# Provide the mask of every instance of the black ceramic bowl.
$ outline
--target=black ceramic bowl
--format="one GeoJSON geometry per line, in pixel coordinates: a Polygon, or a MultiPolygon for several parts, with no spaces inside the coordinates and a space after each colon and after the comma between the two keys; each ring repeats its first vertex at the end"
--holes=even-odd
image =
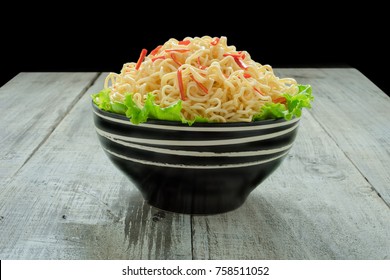
{"type": "Polygon", "coordinates": [[[296,136],[299,123],[298,117],[288,122],[284,119],[260,121],[249,123],[195,123],[192,127],[182,123],[156,120],[137,125],[132,124],[125,116],[104,111],[93,104],[94,121],[98,137],[105,152],[110,159],[135,185],[140,191],[147,202],[154,207],[173,212],[197,214],[213,214],[225,212],[235,209],[242,205],[251,191],[255,188],[278,167],[289,151],[296,136]]]}

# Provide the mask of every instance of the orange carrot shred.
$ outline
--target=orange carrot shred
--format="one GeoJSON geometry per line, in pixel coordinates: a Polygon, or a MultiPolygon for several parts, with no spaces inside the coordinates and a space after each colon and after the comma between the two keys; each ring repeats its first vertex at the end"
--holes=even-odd
{"type": "Polygon", "coordinates": [[[213,39],[214,40],[210,42],[211,45],[216,46],[218,43],[220,39],[220,38],[217,37],[213,39]]]}
{"type": "Polygon", "coordinates": [[[261,92],[261,91],[254,87],[253,89],[260,94],[264,96],[265,94],[261,92]]]}
{"type": "Polygon", "coordinates": [[[162,45],[160,45],[156,47],[150,54],[152,55],[156,55],[162,47],[162,45]]]}
{"type": "Polygon", "coordinates": [[[197,62],[199,66],[198,68],[202,69],[203,70],[207,68],[206,66],[202,65],[200,61],[200,57],[198,55],[197,62]]]}
{"type": "Polygon", "coordinates": [[[183,64],[181,63],[180,62],[177,58],[174,53],[171,53],[170,56],[174,62],[180,66],[183,64]]]}
{"type": "Polygon", "coordinates": [[[142,49],[140,56],[135,67],[136,71],[137,70],[140,68],[141,64],[143,61],[147,53],[147,50],[146,49],[142,49]]]}
{"type": "Polygon", "coordinates": [[[178,82],[179,90],[181,98],[183,101],[187,99],[185,95],[183,82],[182,75],[182,71],[183,70],[179,69],[178,68],[177,73],[178,82]]]}
{"type": "Polygon", "coordinates": [[[177,52],[182,53],[190,51],[190,49],[180,48],[178,49],[166,49],[165,52],[177,52]]]}
{"type": "Polygon", "coordinates": [[[286,102],[286,98],[282,96],[278,97],[274,99],[273,100],[274,103],[281,103],[285,104],[286,102]]]}
{"type": "Polygon", "coordinates": [[[196,83],[202,90],[203,91],[207,94],[208,94],[208,90],[203,84],[198,81],[191,75],[192,81],[193,79],[196,83]]]}
{"type": "Polygon", "coordinates": [[[186,45],[190,44],[190,40],[181,40],[183,41],[179,41],[178,44],[181,45],[186,45]]]}
{"type": "Polygon", "coordinates": [[[152,62],[153,62],[160,59],[164,59],[167,58],[163,55],[164,56],[159,56],[152,58],[152,62]]]}

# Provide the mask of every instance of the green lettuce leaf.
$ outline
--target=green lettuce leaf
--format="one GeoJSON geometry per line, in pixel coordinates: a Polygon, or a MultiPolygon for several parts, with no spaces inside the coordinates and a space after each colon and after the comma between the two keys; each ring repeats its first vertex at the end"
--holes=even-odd
{"type": "Polygon", "coordinates": [[[298,85],[298,93],[295,95],[285,94],[281,95],[286,98],[286,104],[278,103],[266,103],[261,109],[258,115],[254,116],[254,120],[274,119],[283,118],[289,120],[295,117],[300,117],[302,112],[303,108],[311,109],[311,103],[314,99],[312,93],[312,89],[310,85],[298,85]]]}
{"type": "Polygon", "coordinates": [[[127,107],[122,103],[114,101],[114,103],[113,101],[111,105],[112,107],[112,111],[119,114],[126,115],[127,107]]]}
{"type": "Polygon", "coordinates": [[[181,100],[167,107],[163,108],[162,108],[158,105],[154,103],[155,96],[151,94],[148,94],[144,106],[144,110],[148,111],[148,117],[154,119],[173,121],[182,121],[181,111],[182,107],[181,100]]]}
{"type": "MultiPolygon", "coordinates": [[[[105,89],[95,94],[91,95],[94,103],[101,109],[110,112],[126,115],[132,123],[137,124],[145,122],[149,119],[154,119],[172,121],[178,121],[191,125],[196,122],[210,122],[207,118],[203,118],[199,116],[192,120],[187,120],[181,115],[182,101],[180,100],[170,106],[163,108],[154,102],[155,98],[154,94],[148,93],[144,106],[141,108],[134,102],[132,93],[125,93],[124,103],[116,102],[117,101],[111,102],[109,94],[111,90],[105,89]]],[[[312,89],[310,85],[298,85],[298,93],[295,95],[285,94],[281,95],[286,99],[285,105],[284,103],[267,103],[263,106],[258,114],[254,116],[253,120],[277,119],[282,118],[289,120],[295,117],[300,117],[303,108],[311,108],[311,102],[314,98],[312,94],[312,89]]]]}
{"type": "Polygon", "coordinates": [[[163,108],[158,105],[154,103],[155,96],[153,94],[149,93],[146,98],[144,106],[141,108],[134,102],[131,94],[126,94],[125,97],[124,104],[127,108],[126,115],[132,123],[137,124],[144,122],[148,119],[153,119],[173,121],[177,121],[186,122],[181,115],[181,111],[182,107],[181,100],[167,107],[163,108]]]}
{"type": "Polygon", "coordinates": [[[200,116],[196,116],[193,120],[184,120],[181,122],[186,123],[191,126],[193,123],[198,122],[198,123],[201,122],[205,123],[212,122],[208,119],[200,116]]]}
{"type": "Polygon", "coordinates": [[[94,103],[102,110],[111,112],[112,111],[112,107],[110,97],[109,95],[110,91],[109,89],[105,89],[95,94],[91,95],[92,98],[94,103]]]}
{"type": "Polygon", "coordinates": [[[283,118],[288,114],[288,110],[287,110],[285,105],[280,103],[266,103],[261,109],[260,113],[257,115],[255,115],[253,119],[256,120],[274,119],[283,118]]]}
{"type": "Polygon", "coordinates": [[[148,116],[148,112],[139,108],[137,104],[134,102],[131,94],[125,94],[124,104],[127,108],[126,112],[126,116],[129,118],[132,123],[137,124],[141,123],[146,122],[148,116]]]}

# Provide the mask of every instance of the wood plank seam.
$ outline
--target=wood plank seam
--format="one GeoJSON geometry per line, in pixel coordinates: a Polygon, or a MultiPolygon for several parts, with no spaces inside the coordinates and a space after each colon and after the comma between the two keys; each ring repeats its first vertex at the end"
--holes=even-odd
{"type": "Polygon", "coordinates": [[[192,215],[190,215],[190,236],[191,244],[190,242],[191,248],[190,247],[191,251],[191,259],[193,260],[197,259],[195,258],[194,245],[194,216],[192,215]]]}
{"type": "Polygon", "coordinates": [[[384,199],[380,193],[374,186],[370,181],[364,174],[360,168],[359,167],[359,166],[354,163],[353,159],[350,158],[350,157],[337,142],[328,131],[325,126],[323,126],[321,122],[316,117],[313,113],[309,111],[308,113],[316,120],[319,125],[323,130],[335,144],[340,150],[344,155],[356,169],[360,174],[367,182],[370,186],[371,188],[386,206],[390,209],[390,203],[389,203],[384,199]]]}
{"type": "Polygon", "coordinates": [[[101,72],[97,72],[95,76],[91,80],[80,92],[67,108],[66,107],[67,111],[52,125],[48,133],[47,134],[37,146],[33,149],[31,153],[26,159],[23,163],[8,179],[10,179],[17,175],[19,172],[24,166],[33,156],[42,146],[48,139],[52,134],[58,126],[64,119],[74,107],[77,103],[87,91],[91,88],[102,73],[101,72]]]}

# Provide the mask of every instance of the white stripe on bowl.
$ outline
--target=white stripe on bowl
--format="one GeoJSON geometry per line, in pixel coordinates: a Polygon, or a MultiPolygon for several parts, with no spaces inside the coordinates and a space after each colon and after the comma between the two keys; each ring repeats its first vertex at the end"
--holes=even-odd
{"type": "Polygon", "coordinates": [[[183,140],[161,140],[141,138],[129,137],[110,133],[102,130],[96,127],[96,130],[100,135],[109,139],[116,139],[123,140],[129,142],[149,144],[156,145],[161,145],[184,146],[208,146],[225,145],[238,144],[252,142],[269,139],[284,135],[292,131],[298,127],[299,123],[287,129],[280,131],[272,133],[262,135],[247,137],[229,139],[217,140],[206,140],[202,141],[190,140],[187,141],[183,140]]]}
{"type": "Polygon", "coordinates": [[[109,150],[105,148],[103,148],[105,151],[114,156],[122,159],[142,164],[146,165],[150,165],[162,167],[178,168],[191,169],[218,169],[235,168],[251,166],[255,165],[259,165],[273,161],[278,159],[288,154],[289,150],[284,153],[275,157],[268,159],[259,161],[243,163],[234,164],[212,165],[193,165],[175,164],[156,162],[149,161],[132,158],[122,155],[116,153],[109,150]]]}
{"type": "MultiPolygon", "coordinates": [[[[243,157],[252,156],[267,155],[281,152],[286,150],[292,147],[293,143],[279,148],[263,150],[252,151],[234,152],[223,152],[219,153],[211,152],[202,152],[194,151],[178,150],[168,149],[141,145],[127,142],[115,139],[110,137],[106,137],[108,139],[120,145],[136,149],[149,151],[159,153],[166,154],[183,156],[204,157],[243,157]]],[[[106,136],[102,135],[98,132],[101,136],[105,137],[106,136]]]]}
{"type": "Polygon", "coordinates": [[[301,118],[295,118],[289,121],[274,123],[276,124],[270,124],[247,126],[223,127],[204,127],[184,126],[180,126],[160,125],[144,123],[138,124],[137,125],[130,122],[130,120],[125,120],[108,117],[101,114],[96,111],[93,112],[100,117],[108,120],[114,122],[128,125],[133,126],[137,126],[156,129],[184,131],[210,132],[226,132],[245,131],[249,131],[267,129],[279,127],[288,125],[297,122],[301,118]]]}

